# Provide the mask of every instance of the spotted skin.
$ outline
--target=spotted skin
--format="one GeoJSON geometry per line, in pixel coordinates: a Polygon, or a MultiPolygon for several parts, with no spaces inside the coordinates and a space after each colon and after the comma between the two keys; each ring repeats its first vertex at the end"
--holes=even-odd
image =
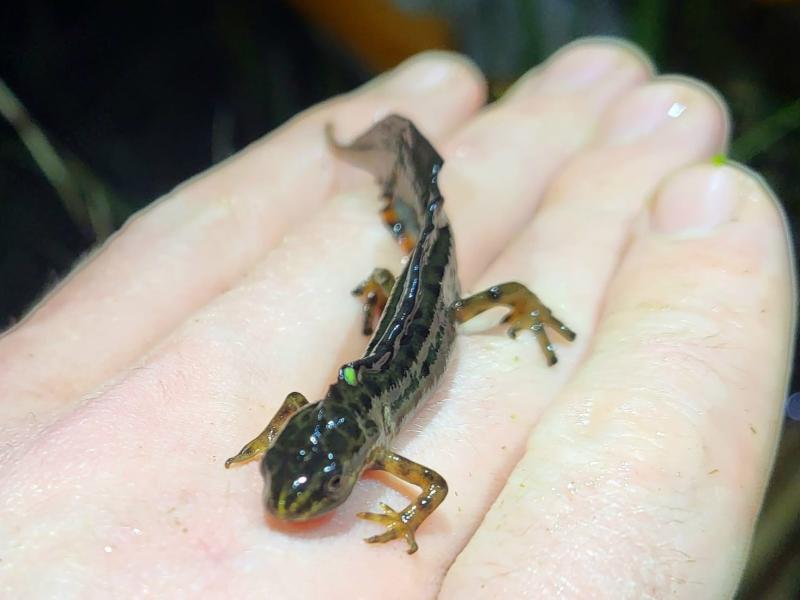
{"type": "Polygon", "coordinates": [[[291,393],[264,431],[227,462],[226,466],[249,461],[263,454],[264,505],[272,515],[288,521],[303,521],[320,516],[343,503],[366,470],[383,470],[423,490],[416,499],[399,512],[382,503],[380,513],[358,513],[358,517],[383,525],[387,530],[365,540],[371,544],[405,539],[409,555],[419,549],[414,534],[423,521],[434,512],[447,495],[447,481],[435,471],[394,453],[390,448],[393,438],[428,396],[443,373],[453,348],[457,325],[494,306],[508,306],[511,310],[503,321],[509,323],[512,337],[522,329],[531,329],[537,337],[549,364],[556,363],[555,353],[543,327],[553,328],[570,341],[576,335],[552,314],[524,285],[512,281],[462,299],[457,274],[453,239],[437,180],[444,161],[408,119],[393,115],[380,121],[349,145],[338,145],[329,126],[326,131],[329,146],[336,155],[374,174],[386,201],[382,217],[401,247],[409,252],[408,262],[396,281],[386,269],[377,269],[353,291],[364,301],[364,333],[373,332],[363,357],[340,367],[338,380],[330,386],[323,399],[310,405],[300,393],[291,393]]]}

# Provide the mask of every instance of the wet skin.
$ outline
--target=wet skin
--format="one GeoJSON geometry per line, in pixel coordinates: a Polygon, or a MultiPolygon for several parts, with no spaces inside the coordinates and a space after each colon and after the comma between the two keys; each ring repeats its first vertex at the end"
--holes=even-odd
{"type": "Polygon", "coordinates": [[[382,503],[382,513],[358,513],[358,517],[386,526],[386,532],[366,539],[371,544],[405,538],[410,554],[419,549],[414,534],[423,521],[434,512],[447,495],[447,484],[441,474],[390,451],[392,440],[433,389],[446,368],[453,346],[457,325],[497,305],[511,308],[503,320],[512,338],[522,329],[530,329],[536,336],[550,366],[558,361],[545,329],[546,324],[570,342],[576,336],[523,284],[508,281],[462,300],[458,281],[453,238],[437,182],[444,160],[408,119],[393,114],[381,121],[349,145],[338,145],[329,126],[326,132],[331,149],[342,158],[374,174],[384,197],[383,219],[401,247],[410,252],[406,265],[396,282],[389,271],[378,268],[352,292],[364,300],[364,334],[374,333],[362,358],[341,367],[338,378],[321,401],[311,404],[298,392],[291,393],[262,433],[226,462],[225,468],[263,456],[260,469],[265,482],[263,500],[269,514],[286,521],[305,521],[319,517],[345,502],[361,475],[368,470],[383,470],[423,490],[421,494],[400,512],[382,503]]]}

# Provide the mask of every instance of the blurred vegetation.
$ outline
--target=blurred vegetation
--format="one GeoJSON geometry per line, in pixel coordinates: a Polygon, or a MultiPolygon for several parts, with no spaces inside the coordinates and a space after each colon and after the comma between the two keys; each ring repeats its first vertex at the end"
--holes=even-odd
{"type": "MultiPolygon", "coordinates": [[[[426,47],[450,47],[464,51],[480,64],[498,93],[528,68],[571,39],[592,33],[627,36],[649,52],[662,71],[685,73],[709,82],[727,99],[735,124],[730,155],[761,172],[783,200],[795,232],[800,210],[800,73],[797,67],[800,6],[790,0],[604,0],[343,0],[337,4],[312,0],[164,3],[157,5],[90,2],[55,3],[33,0],[4,7],[0,42],[0,325],[10,324],[87,250],[119,227],[129,215],[190,176],[218,162],[312,104],[361,83],[377,72],[426,47]]],[[[793,459],[800,453],[800,427],[788,422],[740,598],[800,598],[800,474],[793,459]]]]}

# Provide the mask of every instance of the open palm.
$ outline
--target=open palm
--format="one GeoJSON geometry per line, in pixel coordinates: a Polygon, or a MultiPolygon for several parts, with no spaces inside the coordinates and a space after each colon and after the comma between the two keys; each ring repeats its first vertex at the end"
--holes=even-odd
{"type": "Polygon", "coordinates": [[[629,48],[606,40],[571,45],[522,79],[501,101],[481,110],[485,89],[475,69],[457,56],[423,54],[356,91],[308,111],[231,160],[187,183],[131,220],[115,238],[82,265],[0,344],[0,596],[128,597],[337,598],[723,597],[732,593],[740,575],[779,432],[794,304],[788,245],[780,209],[762,182],[738,167],[711,162],[726,146],[727,112],[712,92],[687,78],[655,77],[645,59],[629,48]],[[509,279],[524,282],[579,334],[574,344],[558,343],[559,364],[548,369],[532,336],[507,339],[493,313],[461,330],[451,364],[436,393],[396,444],[397,451],[445,475],[451,495],[416,534],[421,550],[410,558],[401,542],[374,547],[362,542],[378,528],[353,516],[384,502],[397,507],[417,491],[383,476],[364,479],[330,520],[288,529],[264,520],[259,472],[252,465],[225,472],[222,462],[262,429],[289,391],[319,399],[341,364],[361,355],[360,307],[348,292],[377,265],[399,272],[402,254],[379,220],[377,191],[367,176],[336,161],[326,150],[322,128],[329,122],[348,140],[391,111],[407,116],[434,142],[446,160],[440,183],[454,230],[464,293],[509,279]]]}

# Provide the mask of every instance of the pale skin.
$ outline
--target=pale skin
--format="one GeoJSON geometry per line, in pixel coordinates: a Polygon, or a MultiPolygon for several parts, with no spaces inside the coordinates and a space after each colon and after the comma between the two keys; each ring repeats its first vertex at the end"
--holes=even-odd
{"type": "Polygon", "coordinates": [[[522,79],[502,101],[485,110],[482,77],[464,59],[444,54],[421,55],[361,89],[313,109],[211,172],[202,174],[138,215],[39,305],[0,341],[0,597],[161,597],[308,598],[321,589],[325,598],[726,598],[735,591],[769,472],[781,422],[795,306],[789,245],[778,203],[761,181],[737,165],[713,166],[709,158],[726,148],[726,110],[712,92],[691,80],[656,76],[637,51],[605,40],[570,46],[522,79]],[[265,520],[258,469],[252,464],[225,471],[222,462],[261,430],[292,390],[318,400],[342,363],[358,356],[364,345],[361,308],[349,291],[378,265],[399,273],[401,252],[381,224],[376,190],[366,176],[339,163],[327,152],[322,131],[329,121],[345,141],[390,111],[406,115],[437,145],[447,162],[440,181],[454,229],[463,288],[473,292],[508,279],[524,282],[579,334],[575,343],[555,342],[560,363],[548,369],[535,339],[524,331],[513,341],[492,324],[503,314],[494,310],[461,333],[449,371],[425,409],[395,444],[396,451],[445,475],[451,494],[416,533],[420,550],[410,558],[401,542],[370,546],[361,541],[381,529],[354,516],[384,503],[402,507],[417,491],[384,477],[363,479],[330,520],[289,529],[265,520]]]}

